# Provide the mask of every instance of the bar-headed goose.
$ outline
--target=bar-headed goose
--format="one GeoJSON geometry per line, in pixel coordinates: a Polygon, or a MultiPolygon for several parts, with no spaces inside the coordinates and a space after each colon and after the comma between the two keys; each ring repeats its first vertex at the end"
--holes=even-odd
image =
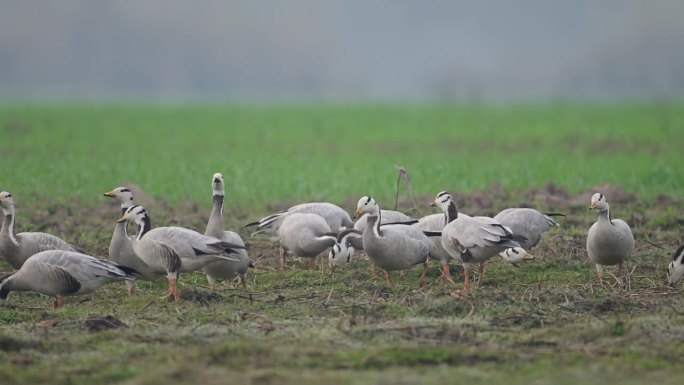
{"type": "Polygon", "coordinates": [[[532,260],[536,258],[521,247],[512,247],[514,248],[509,248],[500,253],[500,256],[506,261],[510,263],[514,266],[517,267],[527,260],[532,260]]]}
{"type": "Polygon", "coordinates": [[[296,213],[316,214],[323,218],[327,223],[331,230],[336,233],[346,228],[351,228],[354,224],[348,213],[343,209],[331,203],[325,202],[302,203],[291,207],[287,210],[272,214],[258,220],[245,225],[245,227],[257,226],[258,230],[251,235],[262,233],[266,234],[277,235],[278,229],[286,217],[291,214],[296,213]]]}
{"type": "MultiPolygon", "coordinates": [[[[506,249],[512,247],[519,247],[518,240],[523,241],[524,237],[514,235],[510,229],[491,218],[482,216],[472,217],[458,212],[455,203],[451,208],[455,217],[442,231],[441,241],[444,249],[454,258],[460,257],[464,270],[464,292],[469,292],[469,270],[475,263],[479,264],[479,271],[478,288],[483,276],[485,262],[506,249]]],[[[435,200],[435,204],[440,205],[440,199],[439,194],[435,200]]]]}
{"type": "Polygon", "coordinates": [[[669,264],[667,273],[668,283],[673,286],[677,284],[684,276],[684,245],[681,245],[676,251],[673,256],[673,261],[669,264]]]}
{"type": "Polygon", "coordinates": [[[29,232],[15,233],[15,207],[13,198],[11,194],[7,192],[0,192],[0,207],[2,207],[4,213],[4,217],[0,231],[0,257],[10,264],[14,268],[18,270],[29,257],[39,252],[49,250],[62,250],[79,252],[82,251],[59,238],[53,235],[40,232],[29,232]]]}
{"type": "Polygon", "coordinates": [[[628,224],[624,221],[620,219],[612,219],[610,215],[609,205],[605,196],[600,193],[595,193],[591,198],[590,210],[595,208],[598,212],[598,220],[590,227],[587,238],[587,251],[590,258],[596,265],[599,280],[602,282],[604,277],[604,266],[609,265],[618,265],[618,275],[622,275],[623,264],[631,255],[635,245],[635,241],[631,230],[628,224]]]}
{"type": "Polygon", "coordinates": [[[161,273],[166,273],[169,284],[169,296],[177,302],[181,301],[176,284],[180,272],[191,272],[201,269],[210,263],[221,260],[238,261],[238,259],[228,254],[236,254],[238,250],[245,247],[226,242],[214,237],[207,236],[182,227],[161,227],[152,229],[150,217],[144,208],[136,205],[128,208],[118,222],[130,221],[138,225],[138,235],[132,239],[133,250],[139,258],[155,271],[161,273]]]}
{"type": "Polygon", "coordinates": [[[56,250],[49,250],[40,252],[28,258],[18,271],[4,280],[0,285],[0,301],[5,301],[10,291],[31,291],[46,295],[56,297],[53,305],[55,309],[63,305],[63,297],[91,293],[101,286],[107,283],[124,280],[130,280],[135,272],[129,268],[116,265],[107,261],[103,261],[91,256],[72,251],[56,250]]]}
{"type": "MultiPolygon", "coordinates": [[[[205,235],[215,237],[227,242],[244,247],[245,243],[238,233],[230,231],[224,231],[223,218],[223,207],[225,192],[225,185],[222,173],[215,173],[212,178],[213,200],[213,206],[205,232],[205,235]]],[[[205,266],[204,269],[209,285],[209,289],[215,290],[216,278],[232,279],[238,276],[243,287],[247,289],[246,279],[248,268],[253,266],[247,253],[246,249],[242,249],[233,255],[239,261],[221,261],[213,262],[205,266]]]]}
{"type": "Polygon", "coordinates": [[[321,252],[334,244],[336,240],[336,233],[332,232],[327,222],[320,215],[305,213],[289,213],[283,220],[278,228],[277,235],[280,241],[281,248],[280,257],[280,266],[283,271],[286,267],[285,260],[285,252],[289,252],[295,256],[300,257],[309,258],[309,270],[315,266],[315,260],[321,252]]]}
{"type": "MultiPolygon", "coordinates": [[[[510,228],[514,234],[524,236],[526,240],[520,242],[520,246],[524,249],[528,251],[537,245],[541,239],[542,235],[554,227],[560,226],[551,216],[564,216],[564,214],[554,213],[543,213],[531,208],[509,208],[501,211],[493,219],[510,228]]],[[[515,252],[509,252],[507,256],[514,256],[515,252]]],[[[507,258],[502,251],[501,256],[505,259],[507,258]]]]}
{"type": "Polygon", "coordinates": [[[346,268],[352,263],[352,257],[355,251],[363,248],[362,239],[362,233],[355,229],[345,229],[337,235],[337,239],[330,251],[328,257],[330,269],[332,273],[337,267],[346,268]]]}
{"type": "Polygon", "coordinates": [[[428,237],[419,229],[412,226],[397,225],[385,226],[379,226],[382,220],[380,207],[372,197],[364,196],[357,203],[356,215],[369,214],[367,218],[367,225],[362,237],[364,249],[372,263],[384,271],[387,286],[392,286],[391,278],[389,272],[399,270],[408,270],[419,264],[423,264],[424,268],[419,281],[419,287],[423,285],[428,266],[427,262],[428,257],[434,246],[428,237]]]}
{"type": "MultiPolygon", "coordinates": [[[[413,225],[423,231],[436,231],[441,232],[447,224],[454,220],[458,215],[455,204],[450,194],[445,191],[438,193],[434,201],[429,204],[432,206],[436,206],[443,210],[443,214],[434,214],[425,216],[419,219],[418,223],[413,225]]],[[[453,284],[454,282],[450,272],[448,263],[452,258],[450,254],[443,247],[441,241],[441,237],[432,237],[431,240],[435,245],[434,249],[431,253],[431,257],[440,260],[442,273],[441,278],[445,279],[453,284]]]]}
{"type": "MultiPolygon", "coordinates": [[[[129,296],[132,295],[136,286],[136,279],[151,281],[163,278],[163,274],[151,268],[136,255],[133,249],[131,238],[127,234],[127,222],[118,222],[115,226],[108,250],[110,259],[118,265],[131,268],[138,272],[135,279],[125,280],[129,296]]],[[[115,199],[119,203],[123,215],[127,209],[134,205],[134,199],[131,190],[126,187],[118,187],[110,191],[102,195],[115,199]]]]}
{"type": "MultiPolygon", "coordinates": [[[[406,223],[414,221],[413,218],[401,212],[392,210],[381,210],[380,216],[382,221],[381,225],[389,223],[406,223]]],[[[353,228],[361,233],[363,233],[366,227],[368,214],[363,214],[354,224],[353,228]]]]}

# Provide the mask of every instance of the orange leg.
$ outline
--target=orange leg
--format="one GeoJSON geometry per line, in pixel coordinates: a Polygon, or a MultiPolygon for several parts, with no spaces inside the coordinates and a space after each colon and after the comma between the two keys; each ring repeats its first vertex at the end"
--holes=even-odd
{"type": "Polygon", "coordinates": [[[286,267],[285,249],[281,247],[280,246],[279,255],[279,267],[281,272],[285,271],[286,267]]]}
{"type": "Polygon", "coordinates": [[[53,307],[55,310],[62,306],[63,306],[64,301],[62,296],[61,295],[57,295],[53,304],[53,307]]]}
{"type": "Polygon", "coordinates": [[[428,264],[426,261],[424,264],[424,268],[419,280],[419,288],[421,288],[423,287],[425,282],[425,278],[428,268],[428,264]]]}
{"type": "Polygon", "coordinates": [[[376,270],[376,266],[371,261],[371,274],[372,278],[375,278],[377,273],[376,270]]]}
{"type": "Polygon", "coordinates": [[[181,302],[180,301],[180,296],[177,287],[177,278],[168,278],[169,288],[170,293],[169,294],[169,298],[173,300],[177,303],[181,302]]]}
{"type": "Polygon", "coordinates": [[[391,280],[390,273],[388,271],[384,271],[384,275],[387,286],[391,288],[393,285],[391,280]]]}
{"type": "Polygon", "coordinates": [[[133,295],[134,291],[134,287],[133,286],[129,286],[127,289],[128,295],[129,297],[133,295]]]}
{"type": "Polygon", "coordinates": [[[308,269],[311,270],[315,270],[316,268],[316,258],[311,258],[313,259],[309,259],[308,264],[308,269]]]}
{"type": "Polygon", "coordinates": [[[468,269],[465,265],[464,268],[464,287],[463,291],[464,293],[468,293],[469,291],[469,274],[468,269]]]}
{"type": "Polygon", "coordinates": [[[446,264],[442,266],[442,277],[452,284],[456,284],[455,283],[451,274],[450,271],[448,264],[446,264]]]}
{"type": "Polygon", "coordinates": [[[477,288],[480,288],[480,286],[484,272],[484,262],[483,262],[479,264],[479,268],[478,281],[477,288]]]}

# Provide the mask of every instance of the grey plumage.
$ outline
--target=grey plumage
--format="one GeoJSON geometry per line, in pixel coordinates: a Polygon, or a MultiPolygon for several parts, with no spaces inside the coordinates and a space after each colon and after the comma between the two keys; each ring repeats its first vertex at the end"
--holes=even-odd
{"type": "MultiPolygon", "coordinates": [[[[379,226],[382,221],[380,208],[373,198],[366,196],[360,199],[357,205],[357,214],[368,213],[366,229],[363,233],[363,245],[366,253],[373,264],[385,271],[386,282],[391,285],[388,271],[407,270],[419,264],[427,262],[428,257],[434,246],[427,236],[420,230],[412,226],[397,225],[379,226]]],[[[427,267],[426,263],[419,283],[422,286],[427,267]]]]}
{"type": "Polygon", "coordinates": [[[161,273],[166,273],[172,297],[178,302],[180,298],[176,288],[176,281],[180,272],[190,272],[198,270],[213,262],[222,260],[229,261],[237,261],[239,259],[228,255],[233,254],[245,247],[223,241],[217,238],[204,235],[191,230],[179,227],[163,227],[152,229],[150,217],[142,206],[131,206],[118,222],[131,221],[138,225],[138,234],[132,241],[133,249],[136,255],[155,271],[161,273]]]}
{"type": "Polygon", "coordinates": [[[612,219],[610,215],[610,210],[606,197],[602,194],[596,193],[592,196],[590,209],[594,209],[598,210],[598,220],[590,228],[588,232],[586,245],[588,254],[591,260],[596,264],[596,268],[600,279],[603,280],[603,266],[610,265],[619,265],[620,271],[623,264],[631,255],[635,245],[634,238],[631,229],[627,223],[620,219],[612,219]]]}
{"type": "MultiPolygon", "coordinates": [[[[110,260],[121,266],[125,266],[137,270],[136,279],[125,281],[128,288],[129,296],[133,292],[135,285],[137,279],[151,281],[163,278],[164,274],[151,268],[136,255],[134,251],[131,239],[127,233],[127,222],[118,222],[115,226],[108,250],[110,260]]],[[[123,215],[127,209],[135,205],[132,193],[127,187],[118,187],[102,195],[113,198],[120,203],[120,207],[123,215]]]]}
{"type": "Polygon", "coordinates": [[[520,247],[526,250],[529,250],[536,246],[544,233],[555,227],[560,226],[553,218],[532,208],[508,208],[497,214],[493,219],[510,228],[514,234],[524,236],[526,240],[520,242],[520,247]]]}
{"type": "Polygon", "coordinates": [[[288,210],[272,214],[248,224],[244,227],[257,226],[258,230],[253,235],[260,233],[275,235],[283,221],[289,214],[297,213],[316,214],[323,218],[333,232],[337,232],[343,229],[353,227],[354,223],[348,213],[341,208],[331,203],[323,202],[315,202],[301,204],[290,207],[288,210]]]}
{"type": "Polygon", "coordinates": [[[79,295],[92,292],[104,284],[117,281],[132,279],[132,270],[121,267],[107,261],[103,261],[91,256],[71,251],[51,250],[38,253],[29,258],[18,271],[0,284],[0,300],[6,300],[9,291],[32,291],[43,294],[56,297],[55,308],[61,306],[61,296],[79,295]]]}
{"type": "MultiPolygon", "coordinates": [[[[392,210],[381,210],[381,225],[389,223],[408,222],[413,220],[413,218],[401,212],[392,210]]],[[[359,232],[363,233],[366,227],[368,214],[364,214],[355,222],[353,228],[359,232]]]]}
{"type": "Polygon", "coordinates": [[[27,259],[33,255],[42,251],[53,250],[63,250],[68,251],[81,252],[81,250],[74,246],[53,235],[40,232],[29,232],[15,233],[15,210],[13,196],[7,192],[0,192],[0,205],[3,210],[4,216],[0,232],[0,257],[10,264],[14,269],[19,269],[27,259]]]}
{"type": "Polygon", "coordinates": [[[327,222],[319,215],[307,213],[291,213],[284,218],[279,227],[277,233],[281,246],[295,256],[313,259],[326,249],[334,244],[336,240],[335,236],[327,222]]]}
{"type": "MultiPolygon", "coordinates": [[[[223,207],[225,192],[225,185],[223,175],[219,173],[215,173],[212,178],[213,198],[213,202],[212,209],[205,232],[206,235],[218,238],[235,245],[246,246],[243,240],[238,233],[230,231],[224,231],[223,216],[223,207]]],[[[239,261],[218,261],[207,264],[204,269],[210,287],[214,287],[217,278],[231,279],[239,275],[242,286],[246,287],[246,275],[251,262],[246,249],[240,249],[233,255],[239,261]]]]}

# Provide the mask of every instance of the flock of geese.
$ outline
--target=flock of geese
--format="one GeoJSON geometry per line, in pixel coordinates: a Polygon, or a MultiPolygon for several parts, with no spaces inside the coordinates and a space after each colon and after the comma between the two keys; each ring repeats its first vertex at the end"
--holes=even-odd
{"type": "MultiPolygon", "coordinates": [[[[329,249],[328,260],[332,271],[349,266],[355,259],[355,251],[363,250],[371,263],[373,276],[377,268],[383,271],[386,284],[392,287],[391,272],[409,270],[422,264],[419,286],[423,286],[430,259],[439,261],[442,273],[439,279],[455,284],[449,269],[449,261],[460,260],[464,269],[464,293],[470,290],[469,271],[478,266],[478,288],[483,277],[485,262],[498,255],[516,266],[533,257],[528,252],[540,242],[544,233],[560,225],[552,218],[563,214],[543,213],[531,208],[507,208],[493,217],[471,216],[459,212],[451,195],[443,190],[437,194],[431,205],[441,208],[442,212],[415,219],[399,211],[383,210],[373,197],[365,196],[358,200],[355,217],[360,217],[355,223],[345,210],[331,203],[321,202],[300,204],[250,223],[245,227],[257,227],[252,235],[265,234],[276,238],[280,246],[279,268],[285,270],[287,254],[309,259],[309,268],[313,268],[320,255],[329,249]]],[[[204,234],[182,227],[152,227],[150,215],[144,207],[136,204],[131,190],[121,186],[104,194],[120,203],[121,216],[116,222],[109,248],[109,261],[98,259],[53,235],[36,232],[15,233],[15,209],[12,194],[0,192],[0,202],[4,215],[0,235],[0,257],[17,271],[0,282],[0,301],[6,301],[10,291],[31,291],[55,297],[54,309],[63,305],[63,297],[89,293],[109,282],[125,281],[130,296],[134,293],[137,280],[152,281],[166,278],[168,282],[168,299],[180,302],[177,281],[180,273],[202,271],[206,276],[210,290],[214,290],[218,279],[238,279],[245,289],[248,269],[254,267],[242,239],[237,233],[224,230],[223,211],[225,188],[223,176],[217,173],[212,176],[213,207],[204,234]],[[137,232],[128,235],[128,223],[136,224],[137,232]]],[[[607,197],[596,192],[591,198],[590,208],[598,211],[598,219],[588,231],[586,247],[588,256],[596,266],[599,280],[604,280],[604,266],[618,266],[618,276],[622,275],[624,263],[632,254],[635,244],[631,229],[625,221],[611,218],[607,197]]],[[[684,275],[684,245],[676,251],[668,269],[668,282],[674,286],[684,275]]]]}

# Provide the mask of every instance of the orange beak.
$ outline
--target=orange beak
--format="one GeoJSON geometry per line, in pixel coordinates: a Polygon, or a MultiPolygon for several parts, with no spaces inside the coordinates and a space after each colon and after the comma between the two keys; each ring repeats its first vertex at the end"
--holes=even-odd
{"type": "Polygon", "coordinates": [[[432,207],[436,207],[437,206],[436,202],[432,201],[429,205],[432,207]]]}
{"type": "Polygon", "coordinates": [[[363,214],[363,212],[362,208],[357,208],[356,212],[355,213],[354,218],[357,218],[363,214]]]}
{"type": "Polygon", "coordinates": [[[116,197],[116,193],[113,191],[109,191],[111,192],[107,192],[102,195],[113,198],[116,197]]]}
{"type": "Polygon", "coordinates": [[[128,217],[124,215],[125,216],[123,216],[119,219],[115,222],[117,223],[121,223],[127,221],[128,217]]]}

